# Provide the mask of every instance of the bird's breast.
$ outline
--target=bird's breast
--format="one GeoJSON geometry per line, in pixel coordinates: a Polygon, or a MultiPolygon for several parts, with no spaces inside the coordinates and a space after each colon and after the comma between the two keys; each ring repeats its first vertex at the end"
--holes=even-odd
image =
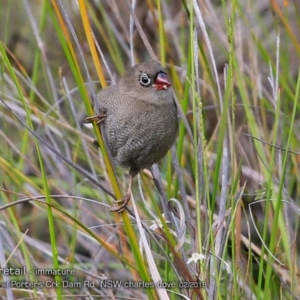
{"type": "Polygon", "coordinates": [[[177,136],[178,126],[177,110],[174,101],[150,104],[144,101],[140,101],[136,103],[129,102],[125,106],[123,102],[120,107],[115,107],[107,111],[107,117],[105,123],[105,132],[110,150],[117,164],[126,167],[130,167],[134,166],[141,169],[149,166],[161,159],[167,152],[174,142],[177,136]]]}

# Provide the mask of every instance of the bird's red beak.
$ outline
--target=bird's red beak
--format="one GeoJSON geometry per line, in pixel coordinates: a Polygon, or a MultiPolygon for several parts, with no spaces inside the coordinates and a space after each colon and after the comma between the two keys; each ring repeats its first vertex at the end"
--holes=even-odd
{"type": "Polygon", "coordinates": [[[166,74],[162,72],[159,72],[157,76],[155,82],[156,89],[159,90],[167,89],[171,86],[170,82],[169,82],[166,74]]]}

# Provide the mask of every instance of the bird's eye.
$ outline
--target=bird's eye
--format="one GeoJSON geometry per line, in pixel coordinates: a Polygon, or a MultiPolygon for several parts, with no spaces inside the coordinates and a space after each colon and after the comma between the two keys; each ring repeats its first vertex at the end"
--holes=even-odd
{"type": "Polygon", "coordinates": [[[141,73],[139,77],[139,81],[142,86],[149,87],[151,84],[151,80],[149,76],[145,73],[141,73]]]}

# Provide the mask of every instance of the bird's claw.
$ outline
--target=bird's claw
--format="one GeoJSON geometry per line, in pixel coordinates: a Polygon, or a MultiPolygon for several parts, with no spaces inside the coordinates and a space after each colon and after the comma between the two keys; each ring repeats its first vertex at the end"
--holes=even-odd
{"type": "Polygon", "coordinates": [[[98,125],[103,121],[105,120],[106,116],[105,112],[106,111],[102,110],[103,112],[100,113],[100,114],[92,116],[85,118],[84,122],[87,123],[93,123],[91,122],[96,121],[97,126],[98,125]]]}
{"type": "Polygon", "coordinates": [[[114,200],[113,202],[113,206],[110,207],[110,209],[112,212],[116,212],[121,213],[127,206],[131,198],[131,193],[126,193],[121,200],[114,200]],[[122,205],[119,205],[120,204],[122,205]]]}

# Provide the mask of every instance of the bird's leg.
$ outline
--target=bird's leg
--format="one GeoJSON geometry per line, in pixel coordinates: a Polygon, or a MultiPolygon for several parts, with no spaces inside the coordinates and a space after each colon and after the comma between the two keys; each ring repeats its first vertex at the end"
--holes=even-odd
{"type": "Polygon", "coordinates": [[[117,212],[119,213],[123,211],[127,206],[131,198],[132,190],[131,191],[133,179],[134,175],[130,174],[129,179],[129,185],[127,191],[127,193],[123,196],[121,200],[119,200],[113,201],[113,206],[111,206],[110,210],[113,212],[117,212]],[[120,206],[118,205],[121,204],[120,206]]]}
{"type": "Polygon", "coordinates": [[[93,121],[97,121],[96,122],[98,126],[101,122],[105,120],[106,116],[105,110],[103,109],[102,108],[100,114],[92,116],[85,118],[84,122],[87,123],[92,123],[93,121]]]}

